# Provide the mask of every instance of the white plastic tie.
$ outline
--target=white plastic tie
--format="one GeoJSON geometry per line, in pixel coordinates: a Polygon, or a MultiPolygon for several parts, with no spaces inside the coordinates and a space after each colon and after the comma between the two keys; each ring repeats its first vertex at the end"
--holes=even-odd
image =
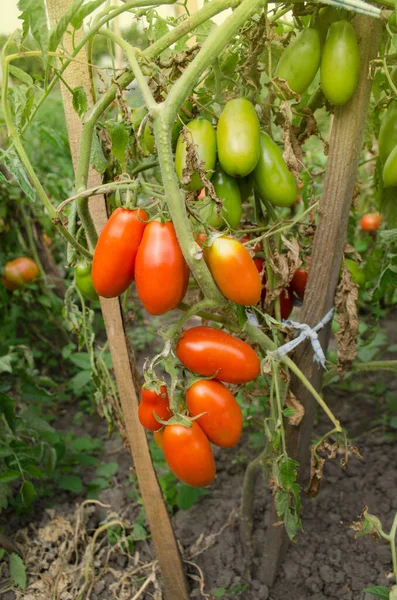
{"type": "Polygon", "coordinates": [[[332,319],[334,312],[334,308],[332,308],[313,329],[305,323],[300,323],[289,320],[282,321],[282,325],[290,327],[300,332],[300,334],[295,338],[274,351],[270,351],[268,354],[272,359],[279,360],[284,356],[285,356],[299,345],[299,344],[308,339],[311,343],[314,352],[313,361],[325,368],[325,356],[318,339],[318,331],[322,329],[332,319]]]}

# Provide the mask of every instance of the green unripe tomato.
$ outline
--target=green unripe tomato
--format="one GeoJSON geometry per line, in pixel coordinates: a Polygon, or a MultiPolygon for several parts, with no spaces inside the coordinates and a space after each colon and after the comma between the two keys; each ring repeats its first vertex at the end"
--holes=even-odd
{"type": "Polygon", "coordinates": [[[343,105],[351,98],[357,86],[360,72],[360,58],[358,45],[354,29],[350,23],[345,20],[335,22],[331,25],[324,45],[320,68],[321,86],[325,96],[332,103],[336,105],[343,105]]]}
{"type": "Polygon", "coordinates": [[[217,141],[219,162],[226,173],[233,177],[244,177],[251,173],[255,167],[259,159],[260,149],[260,124],[254,107],[250,101],[244,98],[237,98],[227,102],[218,123],[217,132],[217,141]]]}
{"type": "Polygon", "coordinates": [[[350,259],[345,259],[345,264],[351,275],[351,278],[353,282],[361,287],[365,283],[366,279],[365,272],[354,260],[350,259]]]}
{"type": "Polygon", "coordinates": [[[397,145],[397,100],[392,100],[389,105],[381,123],[378,142],[379,148],[379,157],[382,163],[385,164],[390,154],[397,145]]]}
{"type": "Polygon", "coordinates": [[[342,9],[338,9],[332,6],[327,6],[320,9],[315,20],[313,25],[318,31],[320,35],[322,43],[324,43],[326,39],[329,28],[334,22],[345,18],[347,11],[342,9]]]}
{"type": "Polygon", "coordinates": [[[241,199],[242,203],[243,203],[249,200],[253,193],[254,184],[254,180],[252,174],[246,177],[237,179],[237,182],[239,187],[241,199]]]}
{"type": "Polygon", "coordinates": [[[261,195],[272,204],[276,206],[285,207],[290,206],[295,203],[297,195],[297,188],[295,178],[288,169],[280,149],[267,133],[261,133],[260,144],[260,156],[259,161],[254,171],[254,177],[256,185],[261,195]]]}
{"type": "Polygon", "coordinates": [[[143,119],[147,113],[147,109],[144,105],[140,107],[134,108],[131,112],[131,123],[135,132],[137,132],[141,123],[143,119]]]}
{"type": "MultiPolygon", "coordinates": [[[[211,179],[212,175],[211,171],[214,169],[216,161],[216,134],[210,122],[204,119],[196,119],[187,124],[188,134],[191,142],[195,144],[199,161],[203,161],[206,174],[208,179],[211,179]]],[[[183,170],[186,166],[187,144],[183,140],[182,133],[178,139],[175,156],[175,168],[178,178],[185,190],[193,191],[201,189],[203,185],[198,173],[194,173],[192,169],[190,183],[182,184],[183,170]]]]}
{"type": "MultiPolygon", "coordinates": [[[[335,334],[339,332],[341,326],[339,322],[334,318],[331,323],[331,330],[333,334],[335,334]]],[[[329,360],[331,360],[330,358],[329,360]]],[[[334,362],[336,362],[335,360],[334,362]]]]}
{"type": "Polygon", "coordinates": [[[389,187],[397,187],[397,146],[395,146],[388,157],[384,166],[383,171],[383,179],[384,187],[388,188],[389,187]]]}
{"type": "Polygon", "coordinates": [[[225,172],[219,164],[212,178],[212,181],[217,197],[224,202],[220,215],[224,226],[225,222],[232,229],[237,229],[240,223],[242,213],[241,198],[239,187],[236,180],[225,172]]]}
{"type": "Polygon", "coordinates": [[[301,31],[294,41],[289,45],[283,53],[277,65],[275,72],[275,76],[286,80],[291,90],[299,94],[305,92],[313,80],[319,68],[321,55],[321,42],[319,32],[315,29],[309,27],[301,31]]]}
{"type": "Polygon", "coordinates": [[[75,275],[76,285],[83,295],[89,299],[94,300],[98,299],[98,294],[97,294],[93,285],[91,273],[91,264],[83,261],[78,263],[75,269],[75,275]]]}

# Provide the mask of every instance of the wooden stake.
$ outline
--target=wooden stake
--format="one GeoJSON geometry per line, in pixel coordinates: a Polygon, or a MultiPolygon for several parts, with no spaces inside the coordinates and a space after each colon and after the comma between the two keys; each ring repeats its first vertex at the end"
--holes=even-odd
{"type": "MultiPolygon", "coordinates": [[[[369,75],[370,61],[376,58],[380,44],[382,29],[381,21],[359,15],[353,21],[360,49],[361,71],[358,87],[351,100],[346,104],[335,109],[322,197],[320,205],[318,225],[315,236],[307,286],[302,311],[301,322],[315,326],[333,306],[346,235],[350,207],[357,175],[358,162],[362,147],[364,130],[369,105],[372,81],[369,75]]],[[[300,463],[300,481],[305,477],[310,460],[310,446],[316,402],[312,396],[294,377],[290,383],[294,393],[305,408],[305,416],[299,427],[286,426],[287,453],[300,463]]],[[[260,579],[269,586],[273,585],[280,565],[288,547],[288,538],[283,527],[273,527],[279,519],[273,506],[267,520],[268,530],[263,550],[262,570],[259,574],[260,579]]],[[[321,387],[322,370],[314,366],[311,346],[308,342],[297,349],[295,362],[318,391],[321,387]]],[[[320,335],[320,342],[324,350],[328,347],[330,326],[320,335]]]]}
{"type": "MultiPolygon", "coordinates": [[[[130,355],[125,333],[122,311],[119,299],[101,299],[101,304],[117,386],[124,417],[128,440],[151,533],[154,547],[163,579],[165,597],[169,600],[189,600],[188,588],[178,547],[152,463],[145,433],[138,419],[138,400],[136,392],[130,355]]],[[[61,88],[71,152],[75,171],[77,161],[82,129],[81,122],[72,105],[72,95],[62,84],[61,88]]],[[[90,82],[88,65],[72,62],[63,76],[71,88],[83,86],[92,104],[90,82]]],[[[90,211],[99,234],[107,220],[107,215],[105,199],[97,197],[90,201],[90,211]]],[[[74,0],[47,0],[47,6],[51,22],[56,24],[74,0]]],[[[102,184],[101,176],[94,170],[90,169],[87,186],[92,187],[102,184]]],[[[64,44],[67,50],[72,50],[71,37],[67,32],[64,37],[64,44]]],[[[75,45],[81,40],[83,31],[78,31],[74,37],[75,45]]],[[[81,62],[87,61],[84,49],[77,55],[81,62]]]]}

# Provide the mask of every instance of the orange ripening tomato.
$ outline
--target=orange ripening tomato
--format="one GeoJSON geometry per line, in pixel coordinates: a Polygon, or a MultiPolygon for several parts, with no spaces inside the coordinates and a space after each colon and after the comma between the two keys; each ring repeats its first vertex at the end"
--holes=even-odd
{"type": "Polygon", "coordinates": [[[235,398],[225,385],[219,381],[209,380],[201,380],[196,382],[187,390],[186,398],[190,416],[195,417],[201,413],[205,413],[196,420],[210,441],[212,443],[220,447],[229,448],[235,446],[239,440],[241,435],[243,423],[243,419],[241,410],[235,398]]]}
{"type": "Polygon", "coordinates": [[[184,366],[195,373],[204,376],[213,376],[217,380],[235,384],[245,383],[256,378],[260,372],[260,361],[258,356],[249,345],[223,331],[211,327],[199,326],[185,330],[178,342],[175,351],[177,356],[184,366]]]}
{"type": "Polygon", "coordinates": [[[164,449],[164,437],[165,427],[160,428],[162,429],[153,432],[154,438],[155,441],[158,447],[162,450],[164,449]]]}
{"type": "Polygon", "coordinates": [[[4,266],[2,280],[7,290],[12,291],[20,288],[29,283],[39,275],[39,269],[34,260],[28,257],[20,257],[8,262],[4,266]]]}
{"type": "MultiPolygon", "coordinates": [[[[253,249],[253,250],[255,254],[260,252],[263,251],[263,245],[262,241],[260,241],[256,243],[253,249]]],[[[239,242],[245,246],[246,242],[248,242],[252,239],[247,235],[245,235],[240,238],[239,237],[239,242]]]]}
{"type": "Polygon", "coordinates": [[[161,428],[162,424],[157,421],[154,415],[155,412],[162,420],[168,420],[171,416],[171,411],[170,411],[168,395],[165,386],[160,386],[161,394],[157,394],[154,390],[147,389],[142,386],[141,393],[141,399],[138,410],[138,416],[140,422],[144,428],[150,431],[155,431],[161,428]]]}
{"type": "Polygon", "coordinates": [[[250,254],[240,242],[228,236],[223,236],[215,239],[212,244],[207,250],[205,254],[206,261],[216,284],[225,297],[239,305],[250,306],[256,305],[260,299],[261,295],[261,279],[256,266],[250,254]]]}
{"type": "Polygon", "coordinates": [[[302,268],[298,268],[295,272],[292,279],[290,283],[290,287],[291,291],[295,293],[302,302],[303,300],[305,291],[307,283],[308,276],[308,272],[302,268]]]}
{"type": "Polygon", "coordinates": [[[166,425],[163,440],[163,448],[166,461],[170,469],[180,480],[189,485],[195,487],[204,487],[210,484],[214,479],[216,472],[215,462],[210,444],[204,432],[194,420],[191,427],[186,427],[180,424],[166,425]]]}
{"type": "Polygon", "coordinates": [[[373,213],[364,214],[360,221],[360,226],[363,231],[370,232],[376,232],[379,228],[384,218],[377,212],[373,213]]]}
{"type": "Polygon", "coordinates": [[[144,209],[129,210],[119,207],[112,214],[103,229],[99,237],[94,253],[92,267],[92,279],[95,290],[101,296],[108,298],[116,297],[123,293],[130,285],[134,279],[135,264],[138,248],[142,238],[148,217],[144,209]]]}
{"type": "Polygon", "coordinates": [[[171,222],[162,223],[153,220],[146,228],[137,254],[135,271],[137,292],[145,308],[150,314],[157,315],[163,314],[176,307],[182,300],[187,290],[189,275],[189,270],[184,258],[177,239],[174,226],[171,222]]]}

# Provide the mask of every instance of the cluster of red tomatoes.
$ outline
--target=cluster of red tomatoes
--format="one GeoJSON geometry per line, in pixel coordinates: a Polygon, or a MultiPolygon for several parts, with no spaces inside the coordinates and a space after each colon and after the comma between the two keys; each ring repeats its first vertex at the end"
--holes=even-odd
{"type": "Polygon", "coordinates": [[[147,430],[154,431],[157,443],[163,449],[166,461],[171,471],[180,479],[191,486],[202,487],[211,483],[215,476],[216,468],[210,443],[223,448],[233,447],[238,441],[241,435],[243,419],[240,407],[225,383],[242,384],[252,380],[259,375],[260,369],[259,357],[249,345],[223,331],[209,327],[199,326],[184,331],[177,344],[175,352],[182,365],[197,375],[213,378],[209,379],[195,379],[186,392],[186,410],[182,410],[182,415],[173,416],[165,385],[158,390],[142,387],[139,415],[140,422],[147,430]],[[155,414],[162,420],[157,420],[155,414]]]}
{"type": "Polygon", "coordinates": [[[92,267],[92,279],[95,290],[101,296],[109,298],[118,296],[126,290],[135,279],[138,294],[146,310],[150,313],[156,315],[162,314],[176,307],[184,297],[188,285],[189,271],[178,242],[172,222],[148,221],[148,215],[144,209],[130,210],[118,207],[113,213],[103,229],[95,249],[92,267]]]}

